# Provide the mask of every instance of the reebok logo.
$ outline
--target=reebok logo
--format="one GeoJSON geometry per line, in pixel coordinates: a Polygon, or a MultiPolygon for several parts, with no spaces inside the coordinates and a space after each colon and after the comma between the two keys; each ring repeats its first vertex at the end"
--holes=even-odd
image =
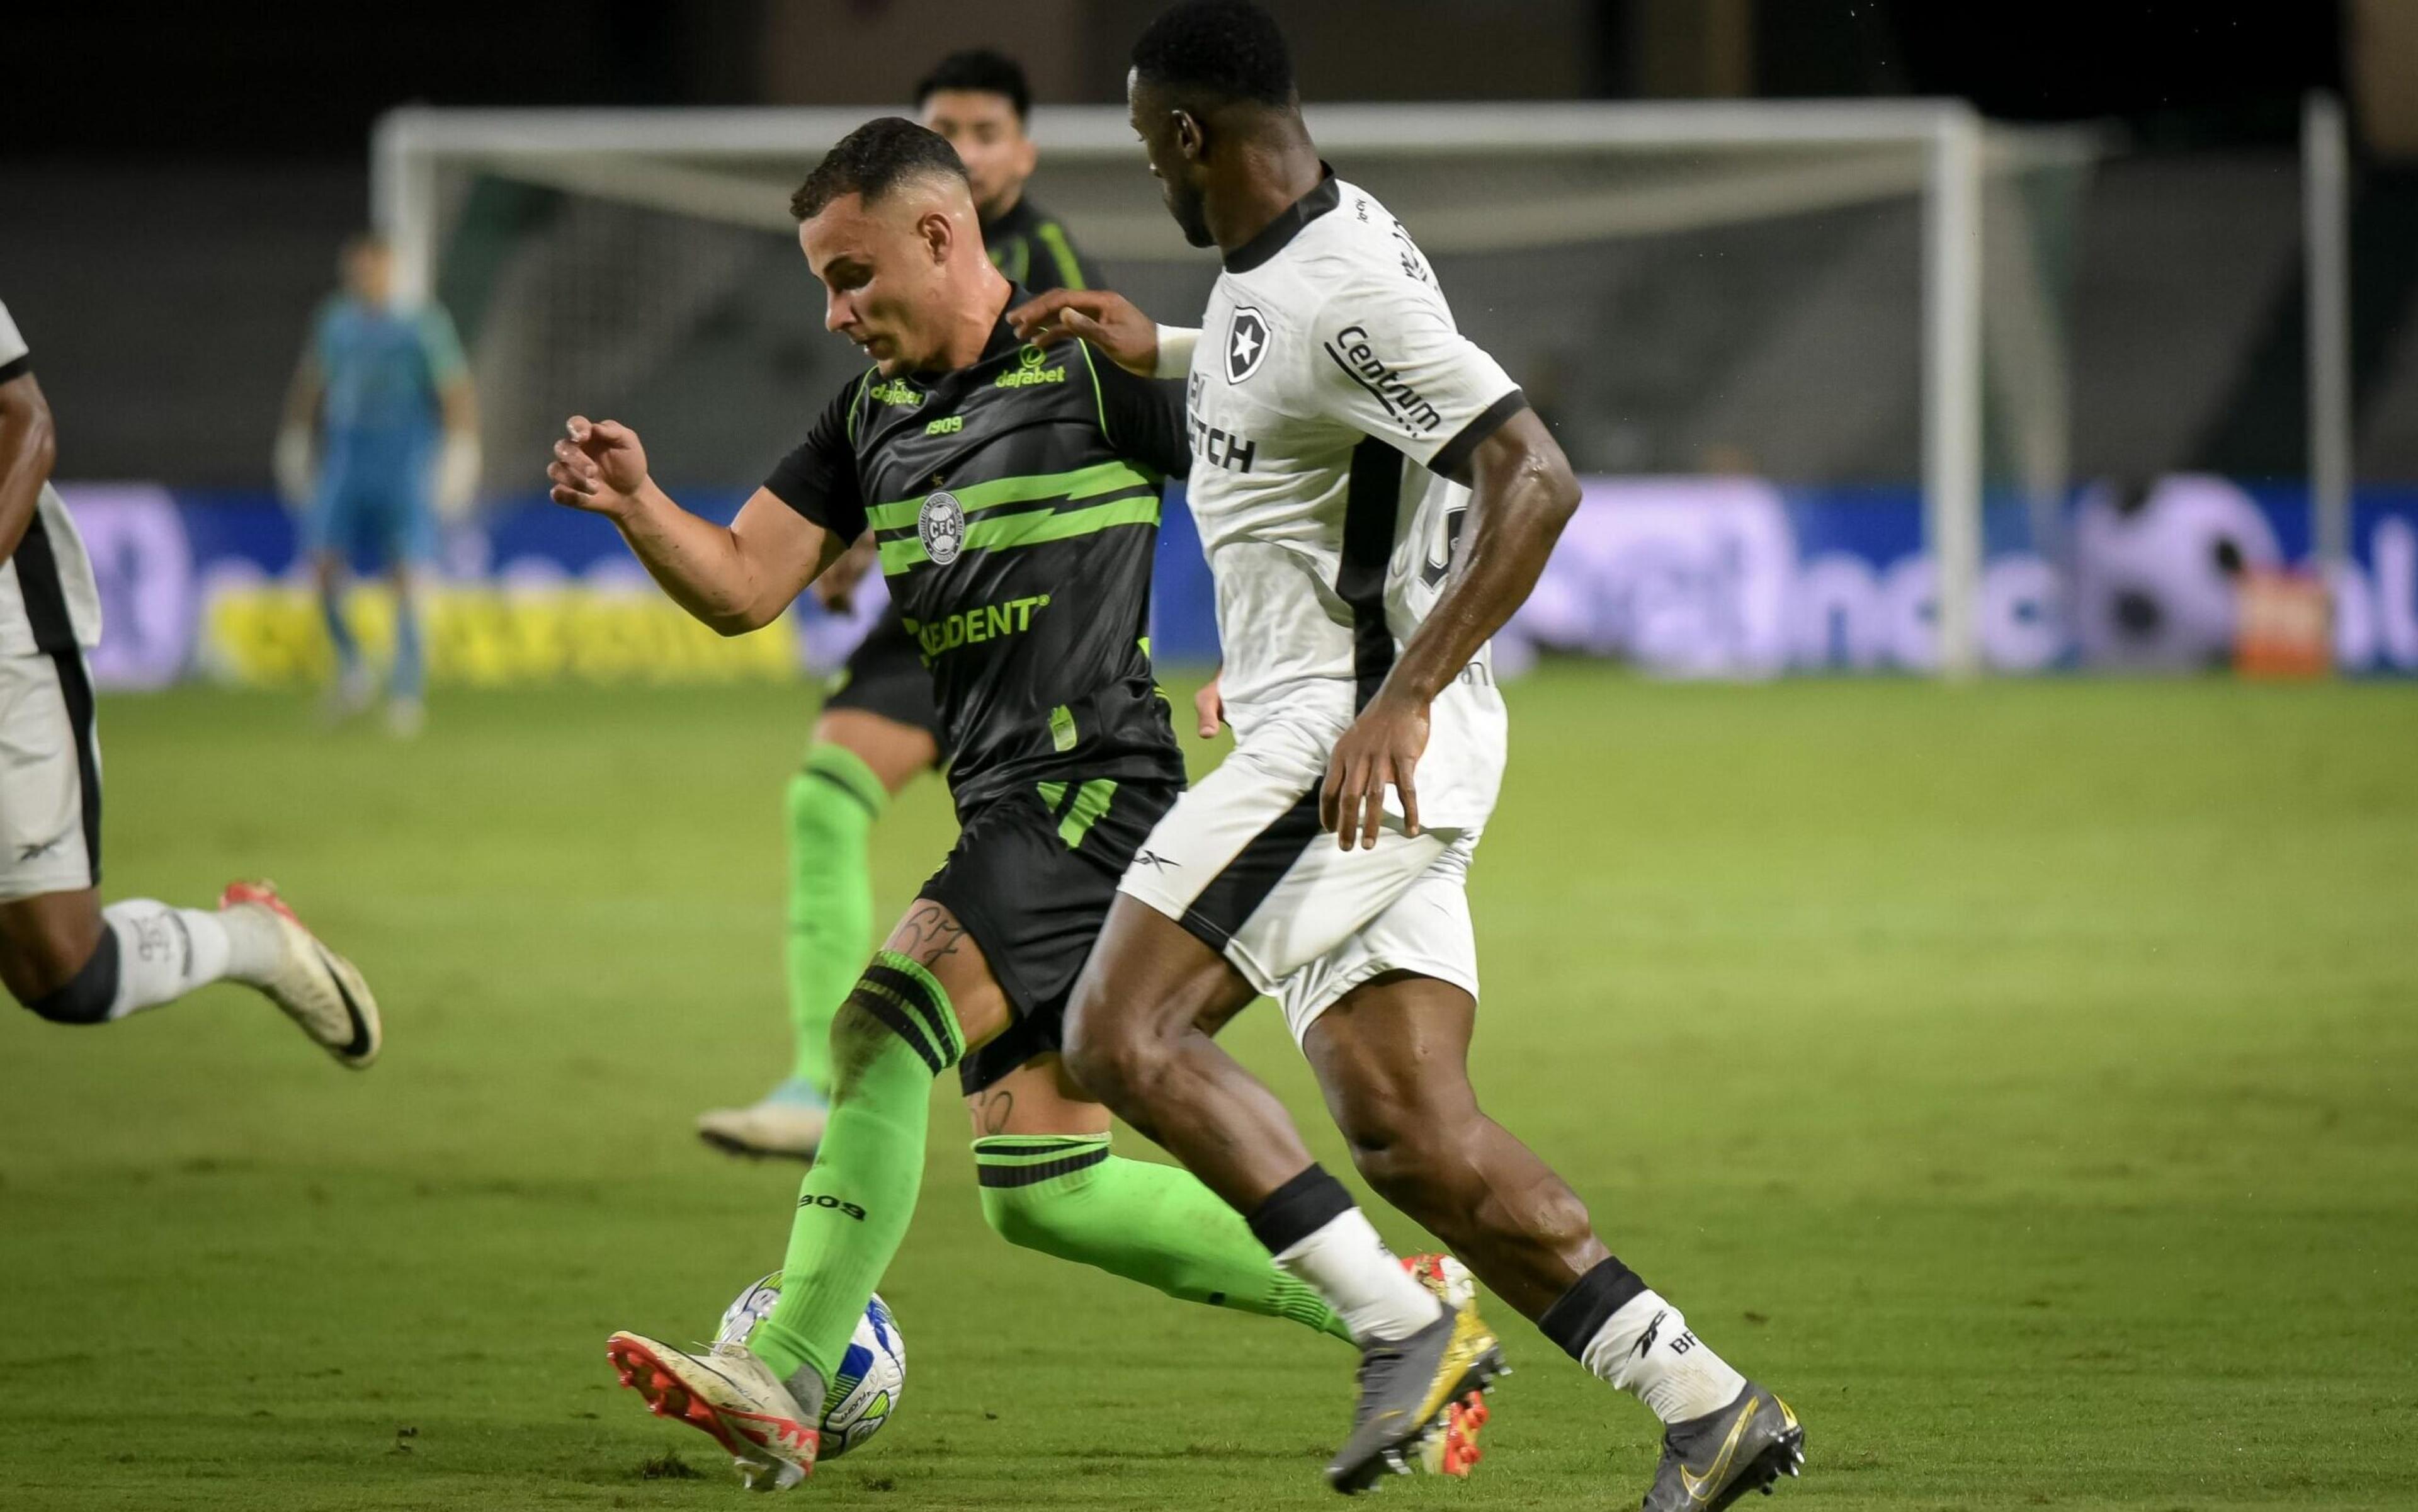
{"type": "Polygon", "coordinates": [[[1136,854],[1133,864],[1137,867],[1147,865],[1155,869],[1180,868],[1181,863],[1171,859],[1163,857],[1144,848],[1136,854]]]}
{"type": "Polygon", "coordinates": [[[1632,1351],[1635,1356],[1643,1359],[1657,1339],[1660,1322],[1668,1316],[1668,1308],[1657,1312],[1632,1351]]]}

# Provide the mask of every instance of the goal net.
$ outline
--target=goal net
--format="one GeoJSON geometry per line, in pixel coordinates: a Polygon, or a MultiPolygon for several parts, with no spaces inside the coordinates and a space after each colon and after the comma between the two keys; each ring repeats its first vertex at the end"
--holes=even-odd
{"type": "MultiPolygon", "coordinates": [[[[1701,481],[1669,492],[1675,509],[1739,496],[1705,480],[1753,480],[1766,494],[1861,485],[1920,497],[1926,579],[1914,589],[1911,664],[1969,673],[1983,663],[1984,542],[2018,535],[2044,553],[2067,485],[2064,284],[2074,208],[2094,153],[2088,134],[1997,128],[1952,102],[1320,106],[1306,113],[1324,155],[1398,215],[1433,266],[1463,328],[1514,373],[1584,475],[1701,481]]],[[[570,412],[610,413],[641,424],[663,476],[695,488],[742,490],[758,480],[858,358],[821,328],[823,301],[798,252],[787,198],[822,150],[872,113],[855,110],[455,111],[412,108],[387,116],[375,139],[375,203],[406,286],[434,291],[454,314],[473,357],[493,485],[517,489],[570,412]]],[[[1043,165],[1027,191],[1060,218],[1110,282],[1163,322],[1189,323],[1217,274],[1214,255],[1186,246],[1165,211],[1121,109],[1043,107],[1032,121],[1043,165]]],[[[1540,603],[1544,642],[1586,643],[1605,614],[1625,619],[1612,634],[1649,634],[1653,603],[1579,602],[1540,603]]],[[[1817,622],[1737,629],[1767,646],[1833,633],[1820,593],[1768,612],[1817,622]]]]}

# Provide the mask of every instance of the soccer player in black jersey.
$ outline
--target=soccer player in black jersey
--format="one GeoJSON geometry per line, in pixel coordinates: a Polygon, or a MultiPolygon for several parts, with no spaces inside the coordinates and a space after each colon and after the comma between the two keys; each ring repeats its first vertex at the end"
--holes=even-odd
{"type": "MultiPolygon", "coordinates": [[[[787,1077],[755,1104],[709,1109],[696,1122],[707,1142],[737,1153],[812,1159],[828,1116],[830,1024],[875,939],[868,850],[870,832],[893,798],[918,776],[948,760],[950,746],[928,671],[894,603],[880,613],[825,697],[805,757],[785,790],[789,867],[786,963],[794,1054],[787,1077]]],[[[1025,129],[1032,95],[1017,61],[991,50],[971,50],[944,57],[917,86],[916,104],[924,124],[949,141],[966,167],[986,252],[1009,282],[1033,294],[1098,283],[1062,224],[1024,192],[1039,156],[1025,129]]],[[[816,582],[815,592],[827,605],[843,609],[873,560],[869,540],[816,582]]]]}
{"type": "Polygon", "coordinates": [[[806,436],[726,527],[682,511],[651,481],[638,437],[622,424],[573,418],[549,469],[556,501],[608,516],[669,596],[727,634],[766,626],[867,529],[934,685],[949,741],[960,839],[841,1005],[833,1029],[834,1105],[820,1156],[802,1184],[778,1305],[749,1342],[694,1355],[629,1333],[609,1342],[616,1367],[656,1409],[715,1435],[753,1486],[791,1485],[812,1466],[823,1395],[870,1295],[908,1227],[924,1167],[930,1082],[956,1063],[974,1123],[986,1215],[1011,1241],[1142,1280],[1174,1295],[1280,1316],[1342,1338],[1340,1323],[1307,1287],[1279,1273],[1240,1218],[1186,1172],[1110,1154],[1108,1112],[1064,1077],[1058,1052],[1064,999],[1140,842],[1182,787],[1185,773],[1143,639],[1160,481],[1189,460],[1172,388],[1128,375],[1073,343],[1048,351],[1018,342],[1001,316],[1021,295],[985,257],[963,168],[944,140],[912,122],[872,121],[834,147],[792,200],[807,261],[827,290],[829,327],[854,341],[875,363],[825,404],[806,436]]]}

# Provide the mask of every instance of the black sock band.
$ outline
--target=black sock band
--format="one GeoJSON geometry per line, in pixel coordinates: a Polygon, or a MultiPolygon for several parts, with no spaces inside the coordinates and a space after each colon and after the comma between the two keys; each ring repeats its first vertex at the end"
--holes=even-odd
{"type": "Polygon", "coordinates": [[[1584,1352],[1614,1312],[1646,1290],[1644,1280],[1616,1258],[1608,1258],[1575,1282],[1537,1321],[1540,1331],[1574,1358],[1583,1360],[1584,1352]]]}
{"type": "Polygon", "coordinates": [[[36,1015],[53,1022],[90,1026],[105,1021],[118,993],[121,965],[116,932],[104,922],[99,941],[92,955],[66,985],[26,1005],[36,1015]]]}
{"type": "Polygon", "coordinates": [[[1272,1193],[1246,1220],[1257,1240],[1273,1255],[1281,1254],[1356,1205],[1340,1182],[1314,1163],[1272,1193]]]}
{"type": "Polygon", "coordinates": [[[843,1005],[862,1011],[908,1045],[937,1077],[958,1060],[963,1049],[946,991],[926,968],[904,955],[885,951],[878,952],[843,1005]]]}

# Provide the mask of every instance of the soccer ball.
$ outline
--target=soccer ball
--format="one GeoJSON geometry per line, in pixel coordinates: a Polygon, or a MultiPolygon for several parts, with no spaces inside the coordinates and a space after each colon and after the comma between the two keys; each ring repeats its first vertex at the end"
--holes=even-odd
{"type": "MultiPolygon", "coordinates": [[[[895,1412],[903,1395],[905,1358],[903,1340],[889,1307],[878,1294],[871,1298],[828,1389],[820,1409],[819,1459],[829,1459],[859,1447],[871,1439],[895,1412]]],[[[778,1301],[782,1277],[777,1271],[751,1286],[725,1309],[715,1343],[742,1345],[778,1301]]]]}

